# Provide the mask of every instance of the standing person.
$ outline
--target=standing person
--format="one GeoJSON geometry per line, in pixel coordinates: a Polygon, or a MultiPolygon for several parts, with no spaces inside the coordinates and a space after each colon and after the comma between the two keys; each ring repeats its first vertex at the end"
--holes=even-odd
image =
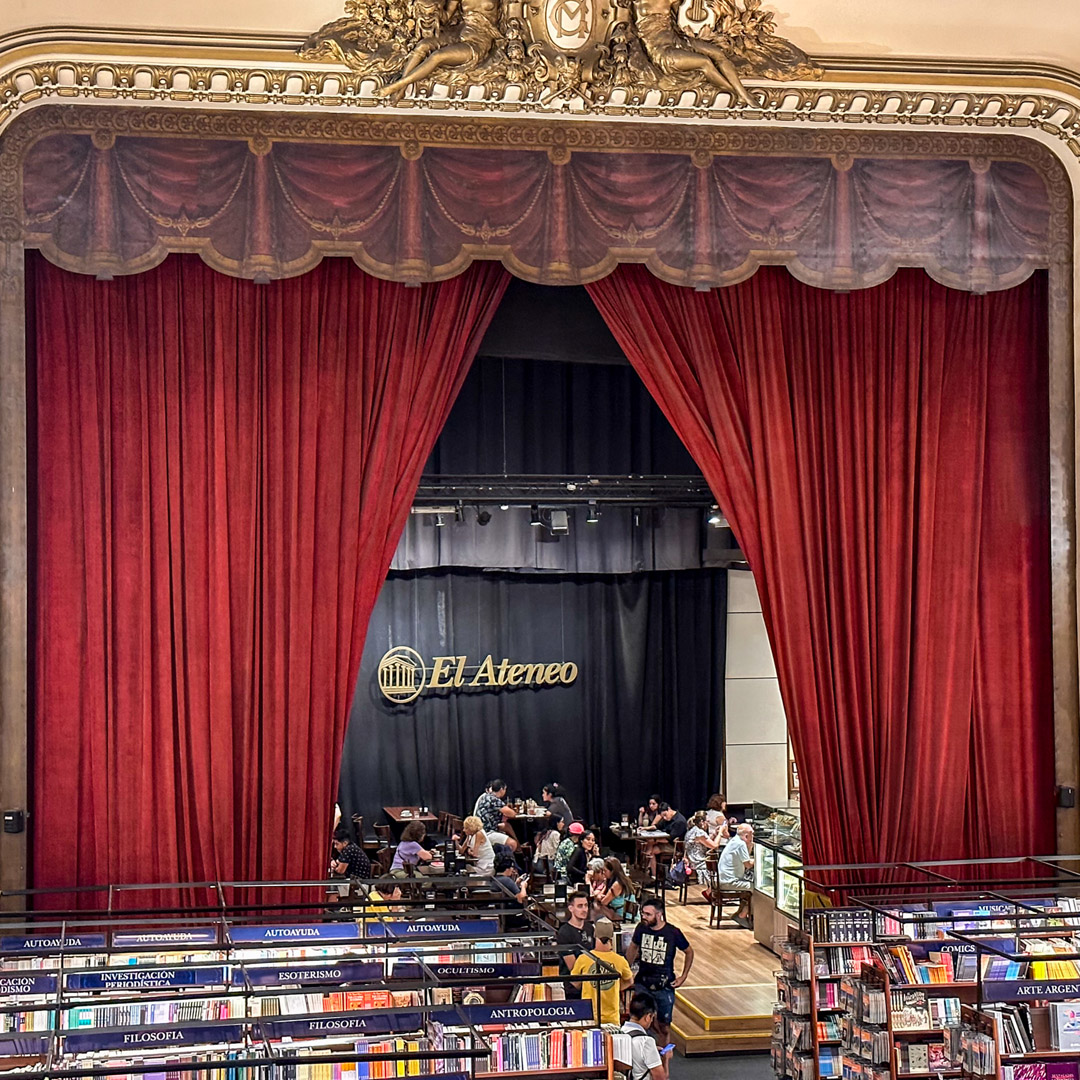
{"type": "MultiPolygon", "coordinates": [[[[588,919],[590,904],[588,895],[584,892],[576,892],[569,896],[567,902],[567,918],[557,929],[555,938],[562,965],[568,972],[572,972],[578,956],[594,947],[595,941],[593,925],[588,919]]],[[[580,990],[570,982],[566,982],[564,986],[567,998],[581,998],[580,990]]]]}
{"type": "Polygon", "coordinates": [[[390,872],[393,877],[400,878],[409,876],[410,868],[415,868],[419,862],[430,862],[434,855],[421,845],[426,835],[426,829],[422,821],[411,821],[405,827],[395,853],[390,872]]]}
{"type": "Polygon", "coordinates": [[[479,817],[490,839],[492,834],[503,833],[507,838],[498,837],[498,841],[513,850],[517,849],[518,843],[512,827],[508,822],[516,816],[516,811],[506,804],[507,782],[500,777],[489,782],[485,791],[478,798],[474,807],[473,815],[479,817]]]}
{"type": "Polygon", "coordinates": [[[458,844],[458,854],[475,861],[475,868],[478,873],[487,876],[493,875],[494,869],[495,852],[489,838],[485,832],[480,817],[472,815],[464,819],[462,824],[463,836],[455,833],[452,840],[458,844]]]}
{"type": "Polygon", "coordinates": [[[721,853],[718,863],[718,874],[719,884],[726,890],[732,890],[740,892],[740,906],[734,918],[737,923],[747,929],[753,928],[750,916],[750,900],[752,888],[752,873],[754,863],[752,853],[754,834],[753,827],[746,822],[737,826],[736,835],[729,840],[721,853]]]}
{"type": "Polygon", "coordinates": [[[581,886],[585,884],[589,860],[595,856],[599,856],[599,844],[593,831],[583,829],[581,833],[577,834],[579,842],[571,854],[566,870],[567,879],[572,885],[581,886]]]}
{"type": "Polygon", "coordinates": [[[603,863],[605,875],[603,888],[601,893],[594,902],[597,910],[607,918],[621,921],[624,917],[626,901],[633,895],[633,887],[619,859],[610,855],[603,863]]]}
{"type": "Polygon", "coordinates": [[[371,862],[360,846],[352,840],[348,827],[340,825],[334,831],[332,844],[333,850],[330,867],[330,877],[341,883],[333,887],[331,893],[334,900],[349,896],[351,889],[350,880],[371,877],[371,862]]]}
{"type": "Polygon", "coordinates": [[[693,948],[680,929],[666,922],[663,900],[649,897],[641,906],[641,920],[636,929],[625,957],[631,964],[640,959],[636,985],[650,991],[656,1003],[655,1029],[660,1043],[667,1044],[675,998],[675,990],[686,982],[694,960],[693,948]],[[684,953],[682,970],[679,976],[674,975],[674,960],[678,950],[684,953]]]}
{"type": "Polygon", "coordinates": [[[549,813],[558,816],[566,826],[573,822],[573,816],[567,803],[563,788],[556,781],[544,785],[542,792],[542,800],[547,803],[549,813]]]}
{"type": "Polygon", "coordinates": [[[647,992],[635,992],[629,1005],[629,1018],[620,1030],[631,1036],[630,1080],[668,1080],[668,1067],[671,1051],[661,1054],[654,1039],[648,1035],[648,1030],[655,1025],[657,1006],[654,997],[647,992]]]}
{"type": "Polygon", "coordinates": [[[601,975],[608,976],[601,982],[575,983],[583,999],[591,999],[594,1004],[594,1019],[597,1024],[619,1025],[621,1018],[620,993],[633,984],[633,975],[626,959],[614,951],[612,944],[615,928],[610,920],[601,917],[594,924],[595,944],[593,950],[579,954],[572,971],[573,975],[601,975]]]}

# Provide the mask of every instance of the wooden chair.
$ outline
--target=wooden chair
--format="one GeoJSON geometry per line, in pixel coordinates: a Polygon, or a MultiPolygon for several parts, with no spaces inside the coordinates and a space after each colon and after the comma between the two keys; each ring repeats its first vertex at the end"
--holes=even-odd
{"type": "Polygon", "coordinates": [[[379,849],[374,860],[378,867],[378,877],[384,877],[389,876],[390,870],[395,854],[395,848],[386,846],[379,849]]]}
{"type": "Polygon", "coordinates": [[[391,829],[389,825],[375,824],[373,827],[380,847],[385,847],[390,845],[393,839],[391,829]]]}
{"type": "MultiPolygon", "coordinates": [[[[688,903],[688,891],[690,884],[697,884],[697,874],[691,870],[686,878],[678,887],[678,899],[680,904],[684,906],[688,903]]],[[[681,861],[685,861],[685,840],[679,839],[674,842],[674,852],[671,865],[675,866],[681,861]]]]}
{"type": "Polygon", "coordinates": [[[708,925],[710,929],[743,929],[740,925],[734,922],[734,916],[724,914],[724,908],[732,903],[740,907],[747,896],[746,892],[725,887],[718,882],[718,853],[712,851],[705,862],[711,879],[716,883],[711,889],[710,910],[708,925]]]}

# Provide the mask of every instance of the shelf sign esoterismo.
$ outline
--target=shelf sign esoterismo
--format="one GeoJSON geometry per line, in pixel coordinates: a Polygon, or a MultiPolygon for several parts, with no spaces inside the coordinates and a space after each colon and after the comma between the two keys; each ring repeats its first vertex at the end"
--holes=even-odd
{"type": "Polygon", "coordinates": [[[383,696],[394,705],[410,704],[426,691],[475,690],[530,687],[539,688],[571,685],[578,677],[578,665],[572,662],[514,663],[504,657],[497,664],[490,653],[477,665],[469,665],[467,655],[435,656],[430,669],[417,650],[407,646],[397,646],[384,654],[378,665],[378,685],[383,696]]]}

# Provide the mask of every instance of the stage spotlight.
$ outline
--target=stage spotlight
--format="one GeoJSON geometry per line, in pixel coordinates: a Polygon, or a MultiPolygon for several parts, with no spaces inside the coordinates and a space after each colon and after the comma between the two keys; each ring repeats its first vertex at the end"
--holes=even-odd
{"type": "Polygon", "coordinates": [[[504,504],[500,504],[500,511],[507,511],[510,509],[510,505],[506,503],[502,503],[504,504]]]}
{"type": "Polygon", "coordinates": [[[569,513],[564,509],[553,509],[550,513],[550,517],[551,521],[550,530],[553,535],[560,534],[564,535],[569,533],[569,513]]]}
{"type": "Polygon", "coordinates": [[[728,527],[727,519],[717,504],[713,504],[708,511],[706,519],[708,525],[715,528],[724,528],[728,527]]]}
{"type": "Polygon", "coordinates": [[[597,504],[594,500],[589,500],[588,509],[587,523],[594,524],[599,522],[599,512],[597,504]]]}
{"type": "Polygon", "coordinates": [[[537,504],[533,504],[531,507],[531,512],[530,525],[534,527],[542,526],[543,522],[542,522],[537,504]]]}
{"type": "Polygon", "coordinates": [[[476,516],[477,524],[481,526],[487,526],[491,520],[492,516],[488,510],[478,507],[476,516]]]}
{"type": "Polygon", "coordinates": [[[438,528],[442,528],[446,524],[442,513],[437,513],[435,516],[434,526],[438,528]]]}

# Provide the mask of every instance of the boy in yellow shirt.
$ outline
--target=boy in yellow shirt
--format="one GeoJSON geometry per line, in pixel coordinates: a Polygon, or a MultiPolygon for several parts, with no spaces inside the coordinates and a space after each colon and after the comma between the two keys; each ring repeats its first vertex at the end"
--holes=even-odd
{"type": "Polygon", "coordinates": [[[585,983],[577,982],[573,984],[581,989],[583,998],[593,1000],[597,1024],[620,1025],[620,992],[633,985],[633,975],[626,959],[614,951],[612,944],[614,929],[612,922],[604,917],[594,922],[595,946],[592,950],[579,955],[572,970],[572,976],[587,975],[610,975],[607,979],[585,983]]]}

